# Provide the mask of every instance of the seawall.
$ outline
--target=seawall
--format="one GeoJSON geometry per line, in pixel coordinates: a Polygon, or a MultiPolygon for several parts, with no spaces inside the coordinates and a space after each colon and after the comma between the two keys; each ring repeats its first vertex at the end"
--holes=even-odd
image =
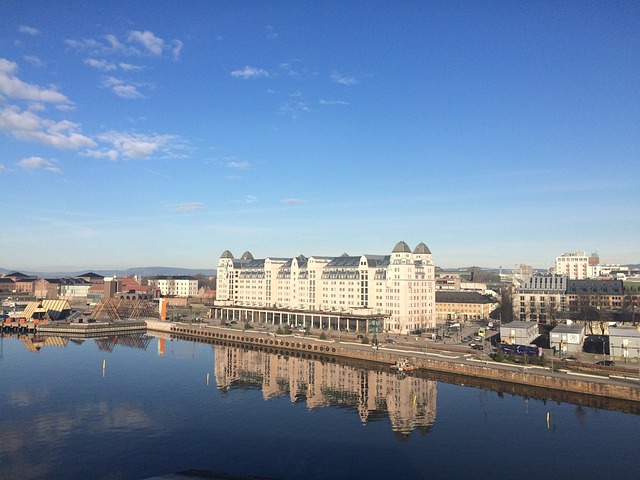
{"type": "Polygon", "coordinates": [[[554,390],[636,402],[640,402],[640,382],[624,384],[611,381],[605,377],[560,375],[538,367],[523,368],[502,364],[479,362],[470,364],[413,356],[409,353],[400,353],[374,349],[368,350],[354,348],[348,344],[320,340],[316,338],[291,335],[270,336],[263,332],[234,330],[208,326],[198,326],[158,321],[147,321],[147,328],[151,330],[184,336],[225,341],[274,349],[361,360],[380,364],[393,365],[399,357],[411,357],[412,361],[421,369],[477,378],[554,390]]]}

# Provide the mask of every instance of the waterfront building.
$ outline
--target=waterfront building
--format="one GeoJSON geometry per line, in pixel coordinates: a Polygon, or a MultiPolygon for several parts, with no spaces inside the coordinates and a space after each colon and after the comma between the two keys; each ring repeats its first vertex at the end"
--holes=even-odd
{"type": "Polygon", "coordinates": [[[60,287],[61,281],[59,278],[38,278],[35,283],[34,290],[34,297],[41,299],[57,299],[59,295],[60,291],[60,287]]]}
{"type": "Polygon", "coordinates": [[[502,343],[517,345],[530,345],[539,335],[539,330],[537,322],[517,321],[513,321],[513,322],[501,325],[500,330],[500,337],[502,343]]]}
{"type": "Polygon", "coordinates": [[[437,291],[435,295],[436,307],[436,319],[437,323],[443,323],[446,321],[468,321],[488,319],[491,312],[497,307],[497,303],[495,299],[488,295],[483,295],[474,291],[437,291]]]}
{"type": "Polygon", "coordinates": [[[0,292],[13,292],[15,289],[15,281],[10,278],[6,277],[0,277],[0,292]]]}
{"type": "Polygon", "coordinates": [[[574,354],[582,352],[582,347],[585,337],[585,325],[572,323],[573,324],[561,324],[552,329],[550,333],[550,345],[553,350],[561,353],[562,354],[574,354]]]}
{"type": "Polygon", "coordinates": [[[640,358],[640,333],[636,326],[619,326],[617,327],[609,327],[609,337],[610,355],[613,357],[618,357],[625,360],[628,358],[640,358]]]}
{"type": "Polygon", "coordinates": [[[189,276],[157,276],[148,279],[148,285],[158,287],[162,296],[190,297],[194,297],[198,295],[198,281],[195,277],[189,276]]]}
{"type": "Polygon", "coordinates": [[[94,284],[79,278],[60,278],[58,298],[68,300],[72,302],[86,302],[90,289],[94,284]]]}
{"type": "Polygon", "coordinates": [[[343,329],[378,333],[383,331],[401,333],[435,326],[435,274],[430,249],[422,242],[413,251],[402,241],[395,246],[390,255],[371,255],[328,257],[320,256],[285,258],[268,257],[256,260],[249,251],[236,260],[229,250],[224,251],[218,262],[215,306],[213,311],[214,317],[293,324],[316,328],[343,329]]]}
{"type": "Polygon", "coordinates": [[[513,301],[514,317],[522,321],[536,321],[544,323],[550,323],[561,317],[563,312],[569,311],[569,307],[567,301],[567,277],[561,275],[547,274],[535,274],[525,280],[521,285],[516,288],[513,301]]]}

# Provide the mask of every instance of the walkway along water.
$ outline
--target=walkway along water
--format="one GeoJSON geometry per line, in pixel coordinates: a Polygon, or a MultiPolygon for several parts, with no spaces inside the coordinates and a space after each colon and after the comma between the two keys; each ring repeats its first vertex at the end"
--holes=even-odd
{"type": "Polygon", "coordinates": [[[150,320],[146,322],[149,330],[168,333],[176,335],[244,344],[275,351],[282,350],[286,352],[333,357],[340,357],[382,364],[388,367],[395,364],[399,357],[409,357],[414,364],[421,369],[496,381],[593,396],[636,402],[640,402],[640,380],[634,379],[607,377],[563,371],[554,371],[548,368],[533,366],[521,366],[484,361],[475,359],[470,355],[463,358],[413,350],[383,348],[379,349],[352,343],[341,343],[294,335],[276,335],[263,332],[245,331],[210,326],[205,324],[198,326],[150,320]]]}

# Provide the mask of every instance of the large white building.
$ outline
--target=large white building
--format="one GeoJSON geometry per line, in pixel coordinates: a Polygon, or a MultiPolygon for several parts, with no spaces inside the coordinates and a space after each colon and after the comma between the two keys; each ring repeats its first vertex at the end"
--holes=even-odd
{"type": "Polygon", "coordinates": [[[198,281],[196,278],[189,276],[159,276],[148,279],[148,285],[158,287],[162,296],[194,297],[198,295],[198,281]]]}
{"type": "Polygon", "coordinates": [[[382,331],[402,333],[435,326],[435,269],[429,248],[422,242],[412,251],[406,243],[401,240],[389,255],[370,255],[330,257],[316,256],[307,257],[254,259],[248,251],[238,260],[227,249],[218,261],[215,316],[224,318],[257,319],[275,323],[302,324],[309,327],[371,331],[374,323],[382,331]]]}
{"type": "Polygon", "coordinates": [[[599,274],[599,258],[596,252],[589,256],[582,250],[577,252],[565,253],[560,256],[556,257],[554,274],[566,276],[570,279],[579,279],[596,278],[599,274]]]}

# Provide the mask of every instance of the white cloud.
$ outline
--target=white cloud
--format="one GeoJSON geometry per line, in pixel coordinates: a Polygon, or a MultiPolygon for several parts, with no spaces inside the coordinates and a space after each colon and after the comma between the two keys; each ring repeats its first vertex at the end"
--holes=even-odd
{"type": "Polygon", "coordinates": [[[318,102],[322,105],[350,105],[350,103],[345,101],[335,100],[326,100],[322,99],[318,102]]]}
{"type": "Polygon", "coordinates": [[[245,161],[241,162],[231,161],[226,164],[228,168],[241,169],[247,169],[251,167],[250,163],[245,161]]]}
{"type": "Polygon", "coordinates": [[[24,158],[18,162],[18,166],[23,169],[30,171],[42,169],[57,174],[61,173],[60,169],[54,166],[54,163],[50,161],[37,156],[31,156],[33,157],[24,158]]]}
{"type": "Polygon", "coordinates": [[[120,61],[119,66],[123,71],[139,71],[144,69],[144,67],[127,63],[121,62],[120,61]]]}
{"type": "Polygon", "coordinates": [[[267,34],[267,38],[271,40],[278,38],[279,34],[276,32],[275,32],[273,27],[269,25],[269,26],[266,27],[267,34]]]}
{"type": "Polygon", "coordinates": [[[88,156],[99,157],[105,157],[115,160],[120,157],[136,160],[141,160],[146,159],[158,153],[162,153],[168,156],[172,156],[171,149],[176,147],[177,137],[172,135],[150,135],[130,133],[114,132],[113,131],[102,134],[97,137],[101,142],[111,144],[112,148],[105,150],[94,152],[90,152],[88,156]]]}
{"type": "Polygon", "coordinates": [[[0,173],[4,172],[6,169],[4,165],[0,164],[0,173]]]}
{"type": "Polygon", "coordinates": [[[14,75],[17,71],[18,67],[16,63],[0,57],[0,95],[5,95],[11,98],[23,100],[40,101],[50,103],[69,103],[69,99],[64,95],[54,89],[45,89],[22,81],[14,75]]]}
{"type": "Polygon", "coordinates": [[[40,32],[37,28],[25,25],[20,25],[18,29],[20,33],[22,33],[34,36],[40,34],[40,32]]]}
{"type": "Polygon", "coordinates": [[[98,69],[102,71],[112,71],[117,69],[116,65],[103,59],[88,58],[84,60],[84,63],[90,66],[98,69]]]}
{"type": "Polygon", "coordinates": [[[333,73],[332,71],[331,77],[330,77],[333,82],[348,86],[358,84],[358,80],[352,77],[347,76],[334,71],[333,73]]]}
{"type": "Polygon", "coordinates": [[[80,125],[66,120],[58,121],[42,118],[32,111],[22,111],[15,105],[0,109],[0,130],[6,131],[17,139],[34,141],[57,148],[66,149],[93,148],[96,144],[92,139],[80,133],[80,125]]]}
{"type": "Polygon", "coordinates": [[[102,85],[107,88],[109,88],[118,96],[125,98],[132,99],[145,97],[142,93],[138,91],[137,85],[127,84],[122,80],[115,77],[110,76],[106,77],[102,80],[102,85]]]}
{"type": "Polygon", "coordinates": [[[168,206],[169,210],[177,212],[191,212],[201,210],[205,208],[204,204],[200,202],[187,202],[174,206],[168,206]]]}
{"type": "Polygon", "coordinates": [[[163,38],[156,36],[152,31],[139,31],[133,30],[128,33],[126,40],[122,41],[112,34],[105,35],[103,39],[68,39],[64,41],[66,45],[78,51],[85,51],[95,56],[101,56],[118,54],[128,56],[138,56],[149,55],[159,57],[166,50],[170,52],[174,59],[178,58],[183,47],[183,42],[174,38],[168,45],[163,38]]]}
{"type": "Polygon", "coordinates": [[[41,59],[36,56],[28,55],[30,56],[23,56],[24,60],[28,62],[37,67],[42,67],[45,65],[43,61],[41,59]]]}
{"type": "Polygon", "coordinates": [[[164,44],[164,40],[162,38],[155,36],[152,32],[148,31],[141,32],[139,31],[132,31],[129,33],[128,40],[130,42],[137,42],[141,44],[149,53],[155,56],[161,56],[164,44]]]}
{"type": "Polygon", "coordinates": [[[182,41],[175,39],[172,42],[171,46],[171,50],[174,60],[178,60],[182,49],[184,45],[182,41]]]}
{"type": "Polygon", "coordinates": [[[282,199],[281,202],[287,204],[303,204],[308,203],[308,200],[301,199],[295,198],[284,198],[286,199],[282,199]]]}
{"type": "Polygon", "coordinates": [[[236,78],[246,79],[255,78],[268,77],[269,75],[268,71],[258,68],[247,66],[245,66],[244,69],[232,71],[231,75],[236,78]]]}

